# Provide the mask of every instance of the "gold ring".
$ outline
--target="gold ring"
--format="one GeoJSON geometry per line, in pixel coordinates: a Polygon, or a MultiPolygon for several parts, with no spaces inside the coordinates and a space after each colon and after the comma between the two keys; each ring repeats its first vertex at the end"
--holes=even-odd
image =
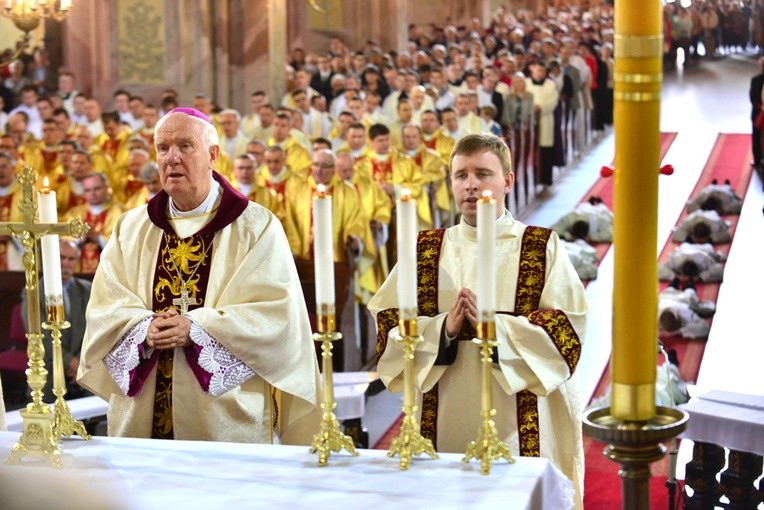
{"type": "Polygon", "coordinates": [[[639,84],[643,84],[658,83],[662,82],[663,73],[656,73],[652,74],[644,73],[614,73],[614,81],[618,83],[639,84]]]}
{"type": "Polygon", "coordinates": [[[662,35],[650,35],[642,36],[624,35],[616,34],[614,40],[614,54],[621,58],[662,58],[663,54],[664,39],[662,35]]]}
{"type": "Polygon", "coordinates": [[[635,102],[649,102],[660,101],[661,97],[661,92],[623,92],[619,91],[614,93],[614,98],[616,101],[635,102]]]}

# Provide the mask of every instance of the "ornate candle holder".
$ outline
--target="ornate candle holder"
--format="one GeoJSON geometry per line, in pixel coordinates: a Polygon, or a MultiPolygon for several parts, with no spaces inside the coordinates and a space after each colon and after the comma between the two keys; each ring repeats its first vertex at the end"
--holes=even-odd
{"type": "Polygon", "coordinates": [[[482,423],[478,431],[478,439],[469,444],[462,462],[466,463],[473,458],[481,459],[481,473],[487,475],[490,471],[492,461],[503,457],[510,463],[514,462],[507,444],[499,439],[495,424],[492,418],[496,413],[493,403],[492,384],[492,360],[493,348],[498,345],[495,332],[495,319],[493,314],[486,314],[477,325],[477,338],[472,341],[481,346],[482,377],[481,382],[481,409],[482,423]]]}
{"type": "Polygon", "coordinates": [[[22,199],[19,206],[23,222],[0,222],[0,233],[8,233],[16,238],[23,247],[22,259],[24,266],[26,281],[27,313],[29,326],[27,351],[29,359],[26,372],[28,385],[31,389],[32,402],[19,412],[24,422],[21,437],[13,447],[10,456],[5,460],[6,464],[18,464],[23,457],[46,457],[52,466],[61,467],[61,450],[58,443],[59,437],[53,431],[51,407],[43,402],[43,391],[48,373],[44,365],[44,352],[43,337],[40,326],[39,285],[37,240],[46,234],[61,234],[73,237],[79,237],[89,229],[80,219],[66,223],[44,224],[36,223],[35,216],[37,209],[34,198],[34,188],[36,180],[36,172],[26,165],[18,177],[22,192],[22,199]]]}
{"type": "Polygon", "coordinates": [[[310,453],[319,453],[318,466],[326,466],[329,457],[331,452],[339,452],[344,448],[354,456],[358,456],[352,437],[341,432],[338,421],[333,411],[336,406],[334,398],[332,356],[332,342],[342,339],[342,334],[336,331],[335,312],[333,305],[320,305],[318,312],[318,332],[313,335],[314,341],[321,342],[322,354],[323,386],[323,401],[321,405],[323,411],[320,431],[313,438],[310,453]]]}
{"type": "Polygon", "coordinates": [[[396,454],[400,454],[400,470],[407,470],[411,463],[412,455],[419,455],[426,452],[433,460],[438,458],[431,440],[425,438],[421,435],[420,428],[415,416],[417,410],[414,393],[414,366],[416,346],[424,340],[417,333],[417,319],[403,319],[399,321],[400,334],[395,336],[395,341],[402,343],[404,351],[404,401],[402,409],[404,416],[399,435],[392,441],[387,456],[392,457],[396,454]]]}
{"type": "Polygon", "coordinates": [[[64,372],[61,339],[61,330],[69,328],[71,324],[64,320],[63,305],[63,299],[60,303],[46,304],[48,321],[42,324],[43,329],[51,330],[53,354],[53,392],[56,397],[54,408],[52,431],[57,440],[64,436],[69,437],[73,434],[77,434],[87,440],[91,439],[84,426],[83,422],[74,419],[69,408],[64,399],[65,394],[67,393],[64,372]]]}
{"type": "Polygon", "coordinates": [[[613,416],[610,407],[600,407],[587,411],[583,418],[583,433],[608,445],[603,452],[608,459],[622,465],[618,475],[622,478],[622,510],[650,510],[649,487],[650,472],[649,464],[662,458],[667,448],[661,443],[673,439],[685,429],[689,415],[681,409],[656,406],[656,415],[647,421],[626,421],[613,416]]]}

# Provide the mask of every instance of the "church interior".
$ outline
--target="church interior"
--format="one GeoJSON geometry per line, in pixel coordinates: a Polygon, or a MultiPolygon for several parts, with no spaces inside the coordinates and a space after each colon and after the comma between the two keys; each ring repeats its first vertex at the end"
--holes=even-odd
{"type": "MultiPolygon", "coordinates": [[[[764,0],[654,0],[651,6],[632,6],[625,0],[192,0],[42,1],[8,0],[0,10],[0,153],[0,402],[0,484],[1,508],[155,508],[178,505],[169,492],[149,488],[159,477],[190,495],[188,508],[242,504],[259,492],[268,506],[357,508],[358,504],[469,507],[625,509],[662,508],[764,508],[764,382],[760,370],[764,344],[754,324],[742,321],[760,314],[756,290],[764,287],[764,160],[761,156],[763,125],[756,127],[764,96],[764,0]],[[26,350],[34,314],[25,315],[31,276],[16,229],[29,228],[14,197],[24,165],[61,181],[57,221],[80,219],[92,229],[71,244],[78,256],[66,263],[62,243],[61,272],[91,282],[112,226],[122,212],[145,206],[162,189],[153,129],[162,115],[177,107],[198,109],[217,129],[227,164],[214,167],[239,193],[268,209],[284,224],[313,331],[317,364],[334,382],[322,381],[323,399],[335,401],[334,420],[350,443],[331,451],[304,447],[106,437],[108,402],[77,385],[71,355],[56,353],[45,382],[26,350]],[[362,150],[382,152],[374,142],[380,123],[392,146],[416,171],[426,215],[417,209],[418,230],[455,227],[460,222],[449,179],[451,147],[469,133],[493,133],[510,147],[515,181],[504,204],[514,220],[556,231],[583,286],[588,310],[575,373],[583,441],[582,495],[552,462],[516,454],[509,465],[497,454],[479,466],[457,454],[413,448],[415,457],[404,460],[406,430],[421,416],[407,408],[415,391],[389,392],[377,370],[377,325],[366,305],[396,264],[395,219],[401,191],[392,192],[383,229],[354,177],[368,170],[384,190],[377,163],[357,155],[362,150]],[[354,208],[366,226],[358,244],[335,247],[331,265],[340,340],[329,342],[320,305],[323,282],[313,258],[315,209],[293,237],[286,225],[290,189],[315,197],[309,186],[278,182],[279,168],[303,167],[315,186],[321,153],[329,153],[338,178],[358,189],[354,208]],[[647,345],[648,388],[623,384],[647,345]],[[106,176],[101,204],[81,190],[91,172],[106,176]],[[59,440],[59,389],[63,384],[71,430],[59,440]],[[700,203],[710,189],[735,202],[728,210],[716,198],[700,203]],[[438,157],[430,176],[421,162],[423,150],[438,157]],[[640,409],[638,419],[616,415],[630,405],[640,409]],[[286,118],[289,142],[279,141],[278,124],[286,118]],[[350,134],[357,125],[365,131],[357,150],[350,134]],[[572,223],[584,215],[586,235],[575,234],[572,223]],[[21,10],[38,17],[37,25],[23,25],[21,10]],[[247,181],[237,172],[246,164],[255,177],[247,181]],[[376,259],[365,260],[368,244],[377,248],[376,259]],[[351,161],[347,179],[339,173],[343,161],[351,161]],[[608,231],[601,240],[593,235],[597,225],[608,231]],[[333,359],[323,359],[327,345],[333,345],[333,359]],[[633,296],[647,290],[646,305],[633,296]]],[[[45,296],[36,318],[46,321],[45,296]]]]}

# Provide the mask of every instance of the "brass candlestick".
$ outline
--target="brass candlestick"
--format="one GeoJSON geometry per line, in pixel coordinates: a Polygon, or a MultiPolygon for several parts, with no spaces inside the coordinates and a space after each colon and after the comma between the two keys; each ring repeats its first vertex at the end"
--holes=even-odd
{"type": "Polygon", "coordinates": [[[481,462],[481,473],[487,475],[490,471],[492,461],[503,457],[510,463],[514,462],[507,444],[499,439],[495,424],[492,418],[497,413],[493,405],[492,380],[492,360],[493,348],[498,345],[495,332],[495,317],[491,314],[487,319],[477,323],[477,338],[472,341],[481,346],[482,379],[481,384],[481,409],[482,423],[478,431],[478,439],[469,444],[462,462],[466,463],[473,458],[478,458],[481,462]]]}
{"type": "Polygon", "coordinates": [[[73,434],[77,434],[87,440],[91,439],[84,426],[83,422],[74,419],[64,397],[67,392],[64,372],[61,339],[61,330],[69,328],[71,324],[63,319],[63,304],[49,306],[47,311],[48,321],[43,324],[43,328],[51,331],[53,354],[53,392],[56,397],[54,408],[52,431],[57,440],[64,436],[69,437],[73,434]]]}
{"type": "Polygon", "coordinates": [[[689,415],[680,409],[656,406],[656,415],[647,421],[626,421],[613,416],[610,407],[600,407],[587,411],[583,418],[583,430],[585,434],[609,444],[602,453],[611,460],[622,465],[618,475],[622,478],[622,510],[650,510],[649,492],[650,464],[662,458],[666,451],[666,447],[662,443],[674,438],[684,430],[689,415]]]}
{"type": "Polygon", "coordinates": [[[421,435],[420,428],[415,416],[417,409],[414,394],[414,366],[416,346],[424,340],[417,333],[417,319],[413,319],[400,319],[399,324],[400,334],[395,336],[395,341],[403,343],[404,355],[404,403],[402,408],[404,417],[399,434],[391,443],[387,456],[392,457],[396,454],[400,454],[400,470],[407,470],[410,465],[412,456],[427,453],[433,460],[438,458],[431,440],[425,438],[421,435]]]}
{"type": "Polygon", "coordinates": [[[338,421],[333,411],[336,406],[334,398],[332,355],[332,342],[342,339],[342,334],[336,331],[335,315],[334,306],[328,305],[321,305],[318,315],[318,332],[313,335],[314,341],[321,342],[323,375],[323,401],[321,405],[323,411],[320,431],[313,438],[310,453],[319,453],[318,466],[326,466],[329,457],[331,452],[339,452],[344,448],[354,456],[358,456],[352,437],[341,432],[338,421]]]}
{"type": "Polygon", "coordinates": [[[22,260],[24,265],[26,280],[27,313],[29,326],[27,351],[29,359],[26,372],[28,385],[31,389],[32,402],[19,412],[23,420],[22,436],[12,449],[10,456],[5,460],[6,464],[17,464],[26,456],[46,457],[52,466],[61,467],[61,452],[58,442],[58,437],[53,433],[51,408],[42,401],[47,374],[44,364],[44,347],[40,316],[38,276],[38,259],[37,240],[48,234],[61,234],[77,238],[87,231],[88,227],[80,220],[74,220],[67,223],[41,224],[35,222],[36,210],[34,191],[36,172],[26,165],[18,177],[23,195],[19,207],[23,219],[21,223],[7,222],[0,222],[0,233],[7,233],[13,236],[21,243],[23,250],[22,260]]]}

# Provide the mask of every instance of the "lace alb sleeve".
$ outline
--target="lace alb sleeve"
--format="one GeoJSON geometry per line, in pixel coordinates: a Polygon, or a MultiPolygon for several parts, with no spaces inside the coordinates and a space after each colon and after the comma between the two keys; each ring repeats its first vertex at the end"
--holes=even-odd
{"type": "Polygon", "coordinates": [[[198,359],[199,366],[211,375],[208,392],[213,396],[218,396],[233,388],[238,386],[255,375],[254,371],[235,356],[227,349],[217,341],[194,320],[187,316],[191,321],[190,338],[193,343],[201,347],[198,359]]]}
{"type": "Polygon", "coordinates": [[[139,351],[139,346],[145,339],[153,317],[146,317],[127,332],[123,338],[119,340],[112,350],[104,359],[104,364],[123,394],[127,395],[130,381],[130,372],[134,370],[139,364],[140,360],[139,351]]]}

